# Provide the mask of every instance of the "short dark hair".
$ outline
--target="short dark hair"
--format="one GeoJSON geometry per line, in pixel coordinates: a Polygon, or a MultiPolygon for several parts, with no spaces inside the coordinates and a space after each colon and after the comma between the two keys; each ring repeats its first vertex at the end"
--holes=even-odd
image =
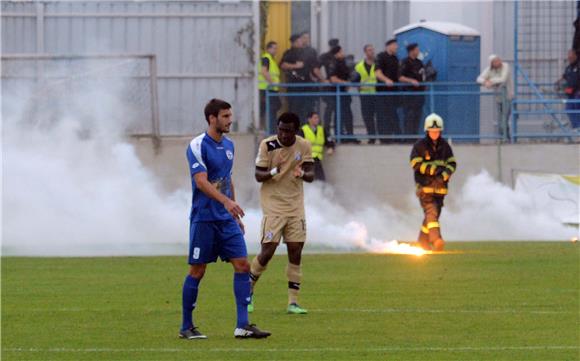
{"type": "Polygon", "coordinates": [[[269,49],[275,45],[277,45],[277,42],[273,41],[269,41],[266,46],[266,49],[269,49]]]}
{"type": "Polygon", "coordinates": [[[328,45],[331,47],[335,47],[335,46],[339,45],[339,39],[335,38],[333,38],[328,41],[328,45]]]}
{"type": "Polygon", "coordinates": [[[371,44],[365,44],[363,48],[363,52],[366,52],[367,48],[372,47],[374,46],[371,44]]]}
{"type": "Polygon", "coordinates": [[[213,98],[206,105],[204,109],[204,112],[206,120],[209,125],[209,119],[211,115],[217,117],[220,111],[223,110],[231,109],[232,108],[230,104],[224,100],[213,98]]]}
{"type": "Polygon", "coordinates": [[[408,45],[407,46],[406,48],[407,52],[410,52],[418,47],[418,44],[416,43],[412,43],[408,45]]]}
{"type": "Polygon", "coordinates": [[[289,39],[292,43],[299,39],[302,36],[299,34],[292,34],[289,39]]]}
{"type": "Polygon", "coordinates": [[[385,46],[388,46],[393,43],[397,43],[397,40],[393,38],[391,39],[389,39],[385,44],[385,46]]]}
{"type": "Polygon", "coordinates": [[[314,111],[310,111],[307,115],[307,119],[308,119],[312,118],[312,116],[317,115],[318,115],[318,112],[314,111]]]}
{"type": "Polygon", "coordinates": [[[278,119],[278,124],[283,123],[289,124],[290,123],[294,124],[295,130],[298,130],[300,127],[300,120],[297,114],[290,112],[286,112],[282,114],[281,114],[279,118],[278,119]]]}

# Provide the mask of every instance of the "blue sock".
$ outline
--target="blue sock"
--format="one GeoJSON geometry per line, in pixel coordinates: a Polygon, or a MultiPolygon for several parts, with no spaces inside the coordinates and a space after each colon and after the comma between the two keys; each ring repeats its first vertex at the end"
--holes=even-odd
{"type": "Polygon", "coordinates": [[[184,331],[193,327],[192,313],[195,308],[198,292],[198,288],[200,280],[187,275],[184,281],[183,287],[182,304],[182,308],[183,318],[181,330],[184,331]]]}
{"type": "Polygon", "coordinates": [[[251,285],[250,281],[250,277],[249,273],[234,273],[234,281],[233,283],[237,309],[237,327],[239,328],[247,326],[249,322],[247,307],[250,302],[251,285]]]}

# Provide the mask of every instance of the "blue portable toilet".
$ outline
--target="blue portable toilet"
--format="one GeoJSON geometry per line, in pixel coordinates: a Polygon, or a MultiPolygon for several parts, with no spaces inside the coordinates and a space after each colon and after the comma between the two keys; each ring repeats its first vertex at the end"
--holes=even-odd
{"type": "MultiPolygon", "coordinates": [[[[421,22],[405,26],[396,30],[395,35],[399,45],[398,57],[401,61],[407,57],[406,45],[413,43],[418,43],[421,53],[420,58],[426,65],[430,60],[437,73],[436,82],[468,82],[472,85],[462,84],[453,85],[447,84],[436,85],[432,90],[439,91],[479,91],[479,86],[474,84],[480,72],[480,36],[479,32],[469,27],[457,23],[426,21],[421,22]]],[[[480,129],[479,118],[480,100],[478,95],[441,95],[433,97],[433,102],[427,95],[425,100],[424,113],[434,111],[443,117],[445,121],[445,131],[451,138],[455,135],[478,136],[480,129]]]]}

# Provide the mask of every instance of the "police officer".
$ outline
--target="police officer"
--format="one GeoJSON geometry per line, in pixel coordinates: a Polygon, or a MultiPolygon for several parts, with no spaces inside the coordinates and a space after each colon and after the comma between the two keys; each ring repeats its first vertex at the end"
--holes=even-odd
{"type": "MultiPolygon", "coordinates": [[[[340,84],[350,82],[351,71],[346,63],[343,49],[339,45],[333,48],[332,52],[334,56],[334,60],[329,67],[329,79],[331,83],[340,84]]],[[[346,135],[353,135],[353,116],[351,108],[351,102],[352,100],[350,95],[341,95],[340,102],[341,121],[342,125],[341,134],[346,135]]],[[[357,139],[345,139],[344,143],[360,143],[357,139]]],[[[347,86],[341,86],[339,90],[344,93],[348,91],[347,86]]]]}
{"type": "MultiPolygon", "coordinates": [[[[401,74],[400,81],[411,84],[411,85],[407,90],[410,92],[421,92],[425,90],[425,87],[419,84],[424,81],[424,66],[421,60],[417,59],[420,53],[419,47],[417,43],[412,43],[407,46],[408,57],[404,59],[401,65],[401,74]]],[[[404,134],[417,134],[421,117],[423,113],[424,97],[423,95],[410,95],[404,97],[404,111],[405,115],[404,124],[404,134]]]]}
{"type": "MultiPolygon", "coordinates": [[[[304,47],[302,35],[295,34],[290,37],[291,44],[291,48],[284,53],[281,62],[281,69],[285,71],[286,81],[291,84],[310,83],[312,78],[310,76],[311,70],[306,66],[303,48],[304,47]]],[[[313,110],[313,105],[309,96],[288,96],[288,102],[289,110],[298,115],[302,122],[305,118],[307,113],[313,110]]],[[[287,92],[290,93],[305,92],[309,90],[307,87],[288,87],[287,92]]]]}
{"type": "MultiPolygon", "coordinates": [[[[580,100],[580,68],[577,53],[571,48],[568,52],[568,61],[569,63],[565,69],[562,79],[564,80],[564,91],[569,100],[580,100]]],[[[572,128],[580,128],[580,113],[570,113],[568,114],[572,128]]],[[[566,105],[566,110],[575,111],[580,110],[580,104],[568,103],[566,105]]]]}
{"type": "Polygon", "coordinates": [[[372,138],[369,141],[370,145],[375,143],[375,139],[371,137],[376,135],[375,117],[377,113],[376,106],[376,98],[373,93],[376,93],[375,84],[378,82],[375,74],[375,50],[373,45],[367,43],[363,49],[365,56],[360,62],[356,64],[355,69],[360,78],[360,83],[364,83],[366,85],[360,87],[359,91],[360,95],[361,109],[362,116],[367,129],[367,134],[372,138]]]}
{"type": "Polygon", "coordinates": [[[334,150],[334,142],[326,136],[324,128],[320,124],[320,119],[319,114],[315,112],[308,113],[308,123],[303,125],[298,134],[303,137],[311,143],[312,147],[312,156],[314,160],[314,179],[316,180],[325,181],[325,174],[322,165],[322,161],[324,157],[324,150],[327,149],[327,154],[331,155],[334,150]]]}
{"type": "MultiPolygon", "coordinates": [[[[265,116],[266,100],[266,90],[269,84],[275,84],[280,83],[280,69],[274,58],[277,52],[278,46],[276,42],[272,41],[267,43],[266,50],[262,55],[260,67],[258,75],[258,84],[260,95],[260,106],[261,104],[260,115],[263,123],[265,123],[264,116],[265,116]]],[[[278,86],[270,87],[270,101],[269,124],[269,130],[273,132],[276,127],[277,113],[281,107],[281,103],[277,93],[280,91],[278,86]]]]}
{"type": "MultiPolygon", "coordinates": [[[[323,96],[322,100],[325,104],[325,109],[323,117],[323,124],[328,134],[330,127],[334,125],[333,118],[333,114],[335,114],[336,102],[336,96],[323,96]]],[[[337,46],[339,46],[339,39],[333,38],[328,41],[329,49],[328,51],[320,55],[319,62],[326,75],[326,78],[329,78],[329,68],[334,59],[334,55],[332,53],[332,49],[337,46]]],[[[327,87],[322,87],[322,91],[334,91],[334,87],[327,87]]]]}
{"type": "Polygon", "coordinates": [[[448,191],[448,183],[452,174],[456,171],[457,164],[450,145],[441,135],[443,128],[443,120],[439,115],[432,113],[425,118],[424,129],[426,133],[425,137],[417,141],[413,147],[410,157],[411,167],[413,168],[416,187],[416,193],[424,212],[424,218],[419,235],[418,241],[423,249],[439,251],[443,250],[445,243],[441,235],[439,219],[444,202],[444,198],[448,191]]]}
{"type": "MultiPolygon", "coordinates": [[[[377,91],[382,92],[399,92],[404,89],[393,85],[400,81],[400,66],[398,58],[396,54],[398,49],[398,42],[394,39],[389,39],[385,45],[385,50],[377,55],[376,73],[377,81],[383,84],[377,87],[377,91]]],[[[402,133],[399,124],[399,117],[397,112],[400,96],[388,95],[380,98],[383,99],[381,106],[385,110],[381,111],[377,110],[377,114],[384,114],[377,122],[377,130],[380,135],[397,135],[402,133]]],[[[381,139],[381,143],[388,143],[389,141],[385,139],[381,139]]]]}

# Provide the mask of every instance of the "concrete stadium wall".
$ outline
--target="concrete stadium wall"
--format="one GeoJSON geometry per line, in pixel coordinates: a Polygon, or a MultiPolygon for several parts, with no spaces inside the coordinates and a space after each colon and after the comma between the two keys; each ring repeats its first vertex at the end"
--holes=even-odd
{"type": "MultiPolygon", "coordinates": [[[[414,186],[412,173],[409,166],[410,145],[340,145],[333,156],[328,156],[324,163],[329,183],[334,187],[336,200],[347,206],[388,203],[400,209],[406,209],[411,204],[409,200],[414,186]]],[[[451,189],[459,189],[469,177],[485,170],[495,179],[511,186],[515,183],[516,171],[540,172],[570,174],[580,174],[580,144],[530,144],[504,145],[500,147],[496,145],[476,145],[454,144],[453,148],[458,162],[458,173],[453,177],[451,189]]],[[[182,188],[188,190],[190,186],[185,154],[190,138],[180,137],[178,138],[164,138],[158,153],[155,152],[150,139],[146,138],[131,140],[139,157],[147,168],[157,175],[167,190],[171,191],[182,188]]],[[[257,140],[254,135],[231,135],[236,144],[236,159],[234,169],[234,179],[239,200],[247,205],[257,205],[258,185],[254,179],[254,163],[257,146],[257,140]]]]}

